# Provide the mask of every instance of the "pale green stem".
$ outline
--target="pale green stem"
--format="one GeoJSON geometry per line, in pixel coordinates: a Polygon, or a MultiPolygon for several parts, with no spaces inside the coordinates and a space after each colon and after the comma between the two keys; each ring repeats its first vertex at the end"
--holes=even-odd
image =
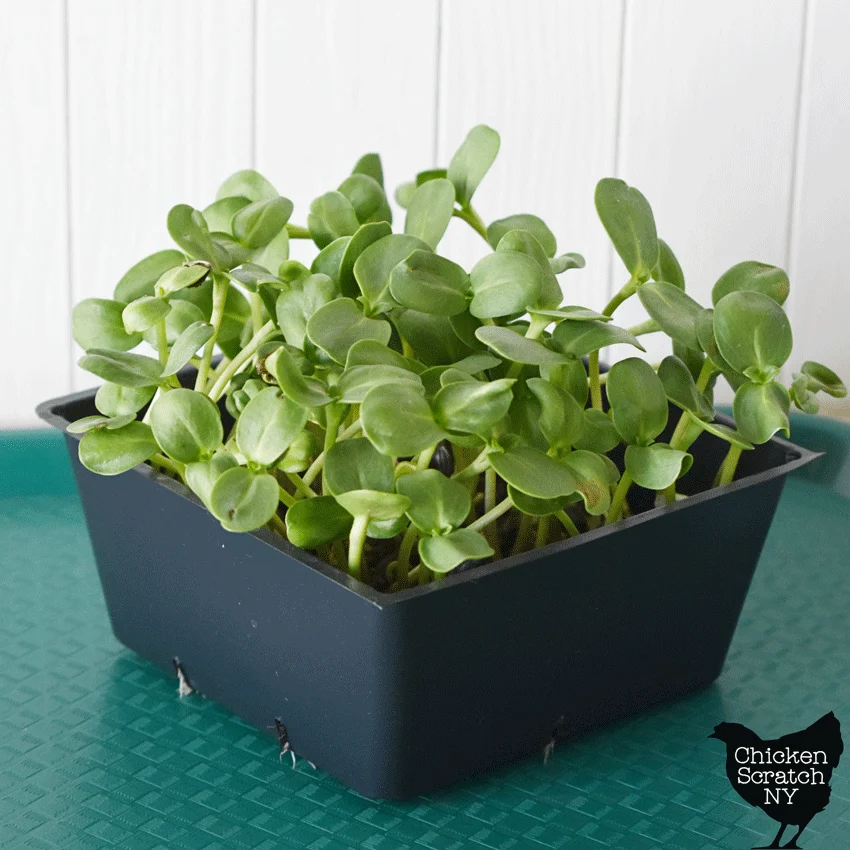
{"type": "Polygon", "coordinates": [[[564,510],[560,510],[553,515],[559,520],[566,530],[569,537],[578,536],[580,532],[574,522],[564,510]]]}
{"type": "MultiPolygon", "coordinates": [[[[302,477],[302,482],[309,487],[323,468],[325,454],[323,450],[317,457],[302,477]]],[[[359,419],[343,430],[337,440],[344,440],[349,438],[356,434],[362,427],[359,419]]]]}
{"type": "Polygon", "coordinates": [[[549,516],[543,516],[539,518],[537,528],[535,539],[535,548],[540,548],[546,545],[548,541],[549,531],[549,516]]]}
{"type": "Polygon", "coordinates": [[[467,223],[489,244],[489,240],[487,234],[487,228],[483,221],[476,211],[470,206],[466,206],[459,209],[454,210],[453,215],[463,220],[467,223]]]}
{"type": "MultiPolygon", "coordinates": [[[[599,371],[599,351],[597,350],[589,355],[588,371],[592,406],[597,409],[602,410],[602,401],[599,371]]],[[[616,293],[603,310],[603,315],[612,316],[615,310],[636,291],[637,284],[633,277],[616,293]]]]}
{"type": "Polygon", "coordinates": [[[165,319],[163,319],[156,324],[156,333],[157,351],[161,363],[164,367],[168,359],[169,352],[165,319]]]}
{"type": "Polygon", "coordinates": [[[407,575],[410,565],[410,559],[413,547],[418,537],[418,530],[411,524],[407,529],[404,536],[399,550],[398,565],[398,572],[399,578],[407,575]]]}
{"type": "Polygon", "coordinates": [[[492,509],[476,520],[467,527],[471,530],[478,531],[486,527],[509,511],[512,506],[510,499],[506,498],[492,509]]]}
{"type": "Polygon", "coordinates": [[[263,325],[264,306],[260,295],[256,293],[250,293],[250,301],[252,324],[252,329],[255,334],[263,325]]]}
{"type": "Polygon", "coordinates": [[[276,513],[271,519],[268,524],[271,530],[275,531],[283,537],[286,538],[286,525],[276,513]]]}
{"type": "Polygon", "coordinates": [[[283,487],[279,485],[279,501],[283,503],[287,508],[292,507],[296,503],[297,499],[292,495],[286,491],[283,487]]]}
{"type": "Polygon", "coordinates": [[[211,318],[210,322],[213,328],[213,332],[204,349],[194,388],[196,391],[203,392],[206,388],[211,361],[223,316],[229,288],[229,283],[227,279],[216,275],[213,279],[213,294],[211,318]]]}
{"type": "Polygon", "coordinates": [[[511,551],[512,556],[528,549],[529,540],[534,525],[534,521],[532,516],[526,514],[522,514],[514,545],[511,551]]]}
{"type": "Polygon", "coordinates": [[[628,329],[633,336],[640,336],[661,331],[661,328],[655,320],[650,318],[641,323],[634,326],[628,329]]]}
{"type": "Polygon", "coordinates": [[[455,473],[452,477],[461,481],[479,474],[485,471],[489,466],[488,456],[489,450],[486,446],[472,463],[463,469],[455,473]]]}
{"type": "Polygon", "coordinates": [[[742,453],[742,448],[734,444],[731,444],[728,452],[721,466],[720,471],[718,486],[722,486],[731,483],[734,479],[740,457],[742,453]]]}
{"type": "Polygon", "coordinates": [[[294,239],[308,239],[312,238],[310,231],[304,227],[289,223],[287,223],[286,228],[289,238],[294,239]]]}
{"type": "Polygon", "coordinates": [[[208,394],[212,401],[217,401],[224,394],[231,379],[253,355],[259,347],[275,330],[274,323],[270,320],[255,334],[249,342],[227,366],[214,382],[208,394]]]}
{"type": "Polygon", "coordinates": [[[497,480],[495,470],[491,467],[485,470],[485,497],[484,504],[485,512],[492,510],[495,506],[496,502],[496,486],[497,480]]]}
{"type": "Polygon", "coordinates": [[[348,565],[350,574],[354,577],[359,579],[361,575],[361,566],[363,550],[365,543],[367,530],[369,522],[369,514],[355,516],[351,529],[349,539],[349,548],[348,565]]]}
{"type": "Polygon", "coordinates": [[[313,498],[318,495],[308,486],[304,482],[298,474],[286,472],[285,474],[288,480],[294,485],[296,492],[305,498],[313,498]]]}
{"type": "Polygon", "coordinates": [[[177,461],[175,461],[159,453],[155,453],[150,457],[150,462],[174,474],[178,475],[182,478],[185,473],[185,465],[177,461]]]}
{"type": "Polygon", "coordinates": [[[624,471],[614,493],[609,511],[604,525],[611,525],[619,519],[627,494],[632,482],[632,477],[628,471],[624,471]]]}

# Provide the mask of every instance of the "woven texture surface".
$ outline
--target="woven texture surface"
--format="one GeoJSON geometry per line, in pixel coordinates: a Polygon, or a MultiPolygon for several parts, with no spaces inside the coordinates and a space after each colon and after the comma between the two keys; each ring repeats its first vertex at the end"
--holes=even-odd
{"type": "MultiPolygon", "coordinates": [[[[120,646],[110,631],[82,513],[58,450],[58,434],[15,443],[15,469],[5,478],[23,480],[21,464],[42,472],[42,488],[16,486],[16,496],[0,499],[0,846],[5,850],[44,850],[112,847],[157,850],[398,848],[568,848],[575,850],[609,847],[629,850],[743,848],[770,842],[777,824],[739,799],[725,778],[723,745],[705,737],[721,719],[743,722],[767,739],[800,729],[832,709],[845,724],[845,740],[850,741],[850,502],[822,483],[801,477],[789,480],[721,679],[706,691],[556,749],[546,766],[541,756],[435,796],[406,802],[376,802],[360,797],[305,762],[279,764],[277,743],[197,695],[178,700],[176,682],[120,646]]],[[[850,846],[850,758],[834,773],[832,804],[813,820],[800,842],[808,850],[830,850],[850,846]]]]}

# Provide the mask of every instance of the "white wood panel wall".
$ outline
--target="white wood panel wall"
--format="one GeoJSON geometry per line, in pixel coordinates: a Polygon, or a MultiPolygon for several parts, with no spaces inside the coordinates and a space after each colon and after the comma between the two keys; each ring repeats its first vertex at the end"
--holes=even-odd
{"type": "MultiPolygon", "coordinates": [[[[69,338],[69,305],[82,297],[107,294],[131,263],[168,243],[164,216],[174,202],[206,205],[222,178],[238,168],[256,166],[296,203],[296,219],[303,222],[310,198],[338,184],[362,152],[380,150],[390,188],[420,169],[445,164],[469,126],[486,121],[502,134],[502,155],[476,198],[486,219],[527,211],[541,215],[557,233],[560,249],[584,252],[589,267],[563,276],[566,300],[600,307],[623,275],[592,209],[593,185],[613,173],[644,190],[656,210],[659,230],[681,259],[691,292],[706,303],[716,276],[739,259],[757,259],[789,267],[792,278],[791,312],[797,347],[788,372],[806,358],[824,360],[850,378],[850,292],[843,251],[850,227],[850,168],[847,164],[850,15],[845,0],[725,0],[694,3],[657,0],[420,0],[415,3],[269,0],[9,0],[0,32],[0,192],[0,239],[8,270],[1,280],[7,319],[0,341],[0,427],[31,427],[36,402],[90,382],[72,363],[80,354],[69,338]]],[[[453,222],[444,248],[453,258],[472,263],[483,248],[461,222],[453,222]]],[[[641,317],[638,305],[623,308],[623,325],[641,317]]],[[[650,336],[650,356],[664,353],[650,336]]]]}

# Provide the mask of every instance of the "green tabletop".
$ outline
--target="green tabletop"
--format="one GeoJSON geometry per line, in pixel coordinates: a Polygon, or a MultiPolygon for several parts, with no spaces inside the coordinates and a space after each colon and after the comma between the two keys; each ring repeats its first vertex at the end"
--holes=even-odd
{"type": "MultiPolygon", "coordinates": [[[[59,434],[29,431],[0,436],[0,848],[41,850],[113,847],[153,850],[400,848],[624,848],[628,850],[742,848],[771,842],[777,824],[739,799],[725,778],[723,746],[705,737],[721,719],[743,722],[766,738],[801,729],[831,709],[845,724],[845,738],[850,745],[850,462],[850,427],[824,420],[798,420],[793,435],[798,442],[830,453],[789,480],[723,673],[716,684],[702,692],[558,748],[545,766],[542,755],[439,794],[406,802],[376,802],[357,795],[304,761],[279,763],[277,743],[197,695],[178,700],[176,681],[122,647],[111,634],[82,513],[59,434]]],[[[850,846],[850,756],[834,774],[832,802],[800,839],[807,850],[833,850],[850,846]]]]}

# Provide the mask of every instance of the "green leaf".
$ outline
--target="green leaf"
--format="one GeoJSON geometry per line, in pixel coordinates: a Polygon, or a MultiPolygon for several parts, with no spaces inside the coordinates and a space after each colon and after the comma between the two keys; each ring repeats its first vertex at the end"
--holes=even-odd
{"type": "Polygon", "coordinates": [[[437,444],[447,435],[438,426],[427,402],[419,389],[408,384],[391,384],[374,388],[366,395],[361,407],[361,418],[364,434],[380,452],[386,455],[406,457],[414,455],[437,444]]]}
{"type": "Polygon", "coordinates": [[[433,249],[437,247],[444,234],[453,215],[455,199],[455,186],[447,179],[441,178],[425,182],[414,191],[408,201],[404,232],[420,239],[433,249]]]}
{"type": "Polygon", "coordinates": [[[541,286],[540,293],[534,302],[527,302],[527,307],[553,308],[559,305],[563,297],[560,285],[552,268],[545,249],[533,234],[525,230],[509,230],[500,240],[496,248],[497,252],[515,252],[526,255],[539,264],[541,273],[541,286]]]}
{"type": "Polygon", "coordinates": [[[699,349],[699,344],[696,329],[696,321],[703,308],[675,285],[664,281],[646,283],[638,288],[638,295],[644,307],[652,318],[657,322],[665,333],[673,339],[690,348],[699,349]]]}
{"type": "Polygon", "coordinates": [[[495,553],[482,535],[469,529],[459,529],[449,534],[440,536],[427,536],[420,539],[418,549],[422,562],[432,571],[441,574],[448,573],[466,560],[478,560],[490,557],[495,553]]]}
{"type": "Polygon", "coordinates": [[[558,324],[552,334],[552,341],[557,348],[568,356],[577,358],[585,356],[606,346],[616,344],[629,344],[643,351],[645,350],[637,338],[628,331],[610,323],[584,320],[567,319],[558,324]]]}
{"type": "Polygon", "coordinates": [[[277,272],[282,264],[288,261],[290,252],[290,244],[289,235],[287,230],[284,226],[279,232],[267,245],[258,251],[254,252],[254,259],[257,264],[270,270],[270,271],[277,272]]]}
{"type": "Polygon", "coordinates": [[[162,367],[158,360],[142,355],[112,350],[93,348],[77,362],[79,366],[106,381],[126,387],[149,387],[159,383],[162,367]]]}
{"type": "Polygon", "coordinates": [[[536,340],[526,338],[508,327],[492,326],[484,325],[475,332],[475,337],[502,357],[513,362],[533,365],[554,364],[564,363],[569,359],[564,355],[552,350],[542,343],[536,340]]]}
{"type": "Polygon", "coordinates": [[[809,388],[809,381],[808,376],[802,373],[794,373],[792,386],[789,391],[790,399],[798,409],[808,414],[813,415],[818,413],[819,409],[819,404],[814,393],[809,388]]]}
{"type": "Polygon", "coordinates": [[[500,477],[516,489],[528,495],[543,499],[551,499],[576,493],[577,482],[574,476],[560,463],[541,451],[531,448],[521,447],[507,452],[491,452],[488,456],[490,464],[500,477]]]}
{"type": "Polygon", "coordinates": [[[238,448],[248,461],[264,466],[272,466],[279,459],[305,426],[307,419],[307,411],[290,399],[281,395],[277,387],[267,387],[252,398],[242,411],[237,422],[235,434],[238,448]]]}
{"type": "Polygon", "coordinates": [[[383,221],[392,223],[392,213],[381,185],[372,178],[364,174],[353,173],[340,184],[338,191],[346,197],[353,207],[358,220],[360,224],[383,221]]]}
{"type": "Polygon", "coordinates": [[[394,307],[395,303],[390,294],[390,281],[392,270],[415,250],[430,250],[427,244],[416,237],[403,234],[392,234],[382,238],[365,248],[355,261],[353,271],[365,302],[371,310],[382,310],[394,307]]]}
{"type": "Polygon", "coordinates": [[[396,188],[394,196],[396,201],[401,208],[406,209],[413,194],[417,188],[417,183],[414,181],[401,184],[396,188]]]}
{"type": "Polygon", "coordinates": [[[461,145],[452,158],[447,171],[447,176],[454,186],[458,203],[462,206],[467,206],[476,190],[497,156],[500,144],[499,133],[485,125],[478,125],[472,128],[461,145]]]}
{"type": "Polygon", "coordinates": [[[210,459],[187,464],[185,472],[186,483],[199,499],[209,508],[210,495],[213,487],[220,476],[227,470],[239,466],[236,458],[227,451],[218,451],[210,459]]]}
{"type": "Polygon", "coordinates": [[[111,417],[100,415],[93,415],[84,417],[69,424],[66,428],[67,433],[75,434],[80,433],[85,433],[95,428],[105,428],[109,430],[114,430],[122,427],[136,419],[135,414],[132,413],[111,417]]]}
{"type": "Polygon", "coordinates": [[[722,356],[717,345],[714,332],[714,309],[705,309],[697,316],[696,327],[700,347],[714,366],[722,372],[734,389],[747,380],[745,376],[733,369],[722,356]]]}
{"type": "Polygon", "coordinates": [[[471,508],[471,500],[469,492],[463,484],[446,477],[442,472],[434,469],[427,469],[414,472],[400,477],[396,485],[397,492],[409,498],[410,502],[407,515],[413,524],[421,531],[427,534],[445,534],[463,524],[471,508]]]}
{"type": "Polygon", "coordinates": [[[354,271],[355,263],[364,250],[374,243],[392,233],[392,227],[386,222],[374,222],[361,225],[346,245],[339,268],[338,276],[340,288],[343,296],[356,299],[361,293],[354,271]]]}
{"type": "Polygon", "coordinates": [[[776,382],[760,383],[744,382],[736,392],[733,405],[733,412],[737,428],[744,438],[755,444],[763,444],[772,438],[778,431],[782,431],[787,438],[790,434],[790,426],[788,415],[790,408],[790,397],[786,388],[776,382]]]}
{"type": "Polygon", "coordinates": [[[604,515],[609,510],[611,501],[610,482],[610,473],[606,460],[601,455],[585,450],[576,450],[563,457],[562,462],[574,476],[577,482],[577,490],[584,502],[587,513],[594,516],[604,515]]]}
{"type": "Polygon", "coordinates": [[[478,318],[494,318],[524,312],[527,306],[537,302],[543,284],[543,272],[538,263],[526,254],[510,251],[500,251],[485,256],[475,265],[470,273],[470,283],[474,296],[469,309],[471,314],[478,318]]]}
{"type": "Polygon", "coordinates": [[[838,375],[826,366],[814,361],[805,361],[801,367],[801,371],[807,378],[809,390],[813,392],[822,391],[835,398],[844,398],[847,394],[847,389],[838,375]]]}
{"type": "Polygon", "coordinates": [[[541,245],[547,258],[554,258],[557,248],[556,238],[542,219],[532,214],[517,214],[492,222],[487,229],[487,237],[491,246],[496,249],[502,237],[510,231],[517,230],[525,231],[532,235],[541,245]]]}
{"type": "Polygon", "coordinates": [[[339,394],[339,400],[345,403],[356,404],[362,403],[367,393],[374,387],[392,383],[405,383],[424,394],[422,382],[417,374],[407,369],[389,365],[365,365],[347,368],[338,381],[336,388],[339,394]]]}
{"type": "Polygon", "coordinates": [[[143,340],[140,334],[127,331],[123,323],[122,314],[125,306],[122,302],[96,298],[91,298],[80,301],[72,310],[72,334],[75,341],[85,350],[96,349],[110,349],[124,351],[134,348],[143,340]]]}
{"type": "Polygon", "coordinates": [[[320,249],[325,247],[335,240],[343,236],[351,236],[356,232],[360,225],[354,208],[350,201],[341,192],[333,191],[324,194],[314,200],[311,205],[307,221],[311,235],[315,243],[320,249]]]}
{"type": "Polygon", "coordinates": [[[620,436],[611,417],[602,411],[594,408],[589,408],[584,411],[584,427],[580,438],[574,443],[575,449],[588,450],[600,454],[604,454],[612,449],[620,443],[620,436]]]}
{"type": "Polygon", "coordinates": [[[306,471],[322,450],[321,441],[315,432],[305,429],[295,438],[275,468],[284,472],[299,473],[306,471]]]}
{"type": "Polygon", "coordinates": [[[198,321],[191,324],[183,331],[174,343],[172,347],[162,374],[165,377],[176,374],[182,368],[188,364],[191,359],[198,351],[213,336],[213,326],[207,323],[198,321]]]}
{"type": "Polygon", "coordinates": [[[288,539],[293,545],[306,549],[312,549],[347,537],[351,529],[353,518],[351,514],[340,505],[333,496],[322,496],[300,500],[287,510],[286,525],[288,539]]]}
{"type": "Polygon", "coordinates": [[[124,327],[128,334],[138,333],[154,326],[166,317],[171,310],[171,306],[166,299],[153,296],[145,296],[125,306],[122,312],[122,319],[124,327]]]}
{"type": "MultiPolygon", "coordinates": [[[[473,350],[461,340],[454,330],[454,321],[459,316],[451,317],[435,316],[404,308],[400,308],[392,312],[393,321],[400,335],[410,345],[419,361],[426,366],[449,365],[469,355],[473,350]]],[[[458,314],[462,317],[467,314],[458,314]]]]}
{"type": "Polygon", "coordinates": [[[326,453],[323,475],[324,490],[334,496],[351,491],[365,490],[391,492],[394,487],[393,463],[391,458],[381,453],[365,438],[355,438],[335,443],[326,453]]]}
{"type": "Polygon", "coordinates": [[[486,435],[494,425],[506,416],[511,403],[514,380],[501,379],[485,383],[480,383],[476,381],[451,383],[443,387],[434,397],[434,411],[436,422],[447,430],[482,435],[486,435]]]}
{"type": "Polygon", "coordinates": [[[513,505],[522,512],[531,516],[548,516],[560,511],[568,500],[567,495],[551,499],[540,499],[527,495],[508,484],[507,493],[513,505]]]}
{"type": "Polygon", "coordinates": [[[241,244],[253,250],[265,247],[283,230],[293,211],[293,203],[283,196],[270,199],[257,201],[241,209],[234,215],[232,223],[233,235],[241,244]]]}
{"type": "Polygon", "coordinates": [[[550,447],[558,451],[566,450],[581,438],[584,428],[584,417],[582,408],[572,395],[541,378],[531,378],[526,381],[526,385],[540,403],[541,410],[539,426],[550,447]]]}
{"type": "Polygon", "coordinates": [[[737,431],[721,423],[701,421],[697,423],[706,431],[714,435],[743,449],[748,450],[753,448],[753,444],[737,431]]]}
{"type": "Polygon", "coordinates": [[[313,274],[300,281],[300,287],[281,292],[276,301],[276,315],[279,326],[287,343],[298,349],[303,349],[307,330],[307,322],[322,306],[331,302],[336,294],[336,288],[332,279],[325,274],[313,274]]]}
{"type": "Polygon", "coordinates": [[[668,404],[663,383],[649,364],[640,358],[628,358],[614,364],[608,373],[606,388],[615,427],[624,441],[629,444],[648,445],[665,429],[668,417],[668,404]]]}
{"type": "Polygon", "coordinates": [[[604,178],[596,185],[595,202],[598,215],[620,257],[635,280],[646,281],[659,261],[659,248],[655,222],[651,208],[647,200],[638,190],[615,178],[604,178]]]}
{"type": "Polygon", "coordinates": [[[180,204],[173,207],[168,214],[167,227],[170,235],[177,245],[193,258],[211,263],[214,268],[219,269],[229,265],[229,257],[226,251],[215,244],[210,235],[207,224],[200,212],[185,204],[180,204]]]}
{"type": "Polygon", "coordinates": [[[371,339],[387,345],[391,336],[391,326],[387,321],[365,317],[356,302],[347,298],[339,298],[319,308],[307,321],[307,334],[311,342],[323,350],[335,361],[340,364],[345,364],[347,354],[352,345],[363,339],[371,339]]]}
{"type": "Polygon", "coordinates": [[[169,269],[156,281],[155,290],[161,295],[166,295],[199,283],[209,275],[210,267],[206,262],[197,261],[169,269]]]}
{"type": "Polygon", "coordinates": [[[788,297],[790,290],[790,284],[787,274],[783,269],[770,265],[754,261],[745,261],[734,266],[724,273],[715,284],[712,290],[712,303],[716,306],[721,299],[732,292],[747,291],[759,292],[773,299],[777,304],[782,305],[788,297]]]}
{"type": "Polygon", "coordinates": [[[393,366],[417,373],[423,372],[423,366],[416,361],[407,358],[383,344],[374,340],[361,340],[353,345],[349,350],[346,362],[346,369],[358,366],[383,365],[393,366]]]}
{"type": "Polygon", "coordinates": [[[782,308],[769,296],[753,291],[737,291],[724,296],[715,307],[713,324],[715,337],[720,353],[732,368],[761,382],[769,381],[790,356],[793,342],[790,324],[782,308]]]}
{"type": "Polygon", "coordinates": [[[126,272],[116,285],[114,292],[114,298],[120,302],[127,303],[141,297],[154,294],[154,286],[165,272],[184,263],[186,257],[179,251],[169,249],[152,254],[139,262],[126,272]]]}
{"type": "Polygon", "coordinates": [[[205,394],[188,389],[174,389],[163,394],[155,401],[150,410],[150,421],[157,443],[168,456],[182,463],[193,463],[208,458],[223,441],[223,428],[218,408],[205,394]]]}
{"type": "Polygon", "coordinates": [[[96,428],[85,433],[80,441],[78,452],[80,461],[86,469],[101,475],[116,475],[131,469],[149,459],[159,448],[149,426],[140,422],[131,422],[118,429],[96,428]]]}
{"type": "Polygon", "coordinates": [[[370,177],[374,180],[382,187],[384,186],[384,177],[380,155],[376,153],[367,153],[358,160],[351,173],[360,174],[364,174],[370,177]]]}
{"type": "Polygon", "coordinates": [[[572,269],[580,269],[585,267],[586,263],[585,258],[580,254],[573,252],[569,252],[549,260],[550,267],[556,275],[572,269]]]}
{"type": "Polygon", "coordinates": [[[146,405],[153,397],[156,391],[156,386],[138,387],[126,387],[107,382],[100,387],[95,396],[95,408],[107,417],[113,417],[130,414],[134,415],[146,405]]]}
{"type": "Polygon", "coordinates": [[[477,374],[486,370],[495,368],[501,365],[501,361],[488,353],[477,353],[464,358],[452,364],[453,368],[471,375],[477,374]]]}
{"type": "Polygon", "coordinates": [[[209,506],[211,512],[221,523],[224,529],[233,532],[247,532],[263,526],[270,521],[277,511],[279,487],[277,480],[270,474],[263,472],[254,472],[244,467],[235,467],[226,471],[218,477],[210,493],[209,506]]]}
{"type": "Polygon", "coordinates": [[[541,365],[540,370],[542,377],[570,394],[579,404],[583,409],[586,404],[589,390],[588,377],[584,364],[579,358],[567,358],[563,364],[541,365]]]}
{"type": "Polygon", "coordinates": [[[275,198],[278,196],[278,192],[270,182],[256,171],[248,169],[236,172],[221,184],[216,196],[217,200],[239,196],[246,198],[252,202],[275,198]]]}
{"type": "Polygon", "coordinates": [[[555,309],[530,308],[529,313],[533,316],[537,316],[550,317],[559,321],[566,319],[577,321],[593,321],[610,322],[613,318],[587,308],[576,305],[566,305],[555,309]]]}
{"type": "Polygon", "coordinates": [[[414,251],[404,260],[393,268],[390,278],[390,294],[400,305],[430,314],[450,316],[464,312],[467,307],[467,297],[469,290],[469,278],[464,269],[455,263],[432,252],[419,249],[414,251]]]}
{"type": "Polygon", "coordinates": [[[683,361],[672,355],[665,358],[658,367],[658,374],[668,399],[678,407],[691,413],[699,419],[707,420],[713,418],[714,414],[713,406],[703,393],[698,390],[690,371],[683,361]]]}
{"type": "Polygon", "coordinates": [[[266,367],[273,376],[286,396],[298,405],[304,407],[318,407],[328,404],[333,400],[322,383],[314,379],[307,379],[302,373],[293,356],[285,347],[282,346],[266,359],[266,367]]]}
{"type": "Polygon", "coordinates": [[[625,456],[625,468],[636,484],[651,490],[664,490],[688,471],[693,461],[692,456],[685,452],[673,449],[661,442],[646,446],[636,445],[627,446],[625,456]]]}
{"type": "Polygon", "coordinates": [[[335,281],[338,281],[343,259],[353,237],[344,236],[335,240],[321,250],[312,262],[310,270],[313,274],[322,274],[326,275],[335,281]]]}
{"type": "Polygon", "coordinates": [[[409,504],[409,498],[393,493],[364,489],[360,490],[354,490],[339,494],[335,498],[340,505],[353,516],[367,516],[374,521],[384,521],[394,519],[404,514],[409,504]]]}
{"type": "Polygon", "coordinates": [[[242,196],[231,196],[218,199],[204,209],[202,213],[209,228],[212,232],[220,232],[233,235],[232,226],[233,218],[237,212],[251,203],[249,198],[242,196]]]}
{"type": "Polygon", "coordinates": [[[652,273],[652,278],[657,281],[665,281],[683,290],[685,289],[685,281],[683,272],[677,259],[668,244],[662,240],[658,239],[659,254],[658,263],[652,273]]]}

